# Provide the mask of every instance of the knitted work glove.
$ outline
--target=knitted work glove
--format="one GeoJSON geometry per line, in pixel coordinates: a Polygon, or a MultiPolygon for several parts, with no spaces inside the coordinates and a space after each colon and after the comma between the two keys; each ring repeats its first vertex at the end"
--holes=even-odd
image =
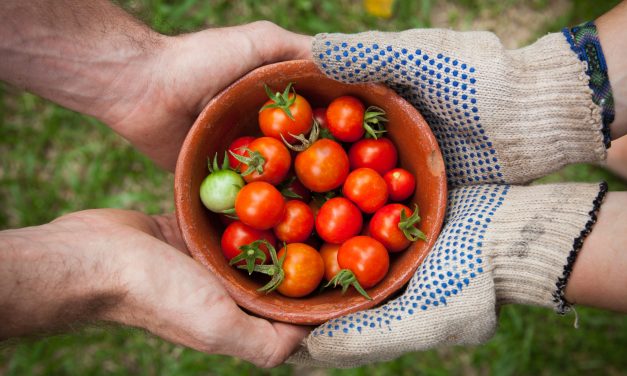
{"type": "Polygon", "coordinates": [[[496,330],[498,306],[507,303],[533,304],[564,310],[567,305],[563,297],[563,292],[578,250],[596,219],[596,214],[606,191],[605,184],[559,184],[553,185],[524,187],[501,185],[480,185],[458,188],[450,192],[446,222],[442,232],[434,247],[411,280],[404,294],[380,307],[332,320],[315,329],[305,341],[303,348],[291,358],[290,362],[318,366],[351,367],[367,363],[392,359],[408,352],[455,344],[476,344],[488,340],[496,330]]]}
{"type": "MultiPolygon", "coordinates": [[[[449,181],[454,186],[482,183],[523,183],[556,170],[569,163],[598,161],[604,159],[609,140],[611,101],[593,96],[589,75],[605,69],[600,44],[569,37],[570,31],[547,35],[528,47],[516,50],[506,50],[494,34],[487,32],[459,32],[435,29],[424,29],[396,33],[368,32],[354,35],[336,34],[317,34],[313,47],[313,56],[322,71],[332,78],[347,82],[377,81],[385,83],[416,106],[425,117],[437,137],[445,159],[449,181]]],[[[607,79],[606,90],[611,100],[611,90],[607,79]]]]}
{"type": "Polygon", "coordinates": [[[545,37],[529,47],[512,51],[505,50],[493,34],[483,32],[461,33],[444,30],[414,30],[401,33],[372,32],[353,35],[318,35],[313,47],[316,63],[330,77],[348,82],[377,81],[391,86],[418,108],[431,126],[443,152],[450,185],[457,188],[449,193],[448,213],[443,230],[433,249],[412,279],[403,295],[378,308],[332,320],[316,329],[305,341],[304,347],[289,361],[313,365],[347,367],[394,358],[407,352],[447,345],[480,343],[491,337],[496,327],[498,306],[507,303],[531,304],[555,308],[559,313],[568,310],[564,289],[577,254],[596,219],[596,214],[606,191],[606,185],[557,185],[521,187],[480,183],[523,183],[557,169],[568,163],[602,160],[609,142],[609,124],[613,118],[611,92],[601,49],[592,23],[545,37]]]}

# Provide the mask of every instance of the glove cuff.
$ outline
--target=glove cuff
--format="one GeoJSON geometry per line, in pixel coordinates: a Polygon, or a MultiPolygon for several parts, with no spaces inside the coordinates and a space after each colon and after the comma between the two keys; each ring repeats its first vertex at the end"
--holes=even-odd
{"type": "Polygon", "coordinates": [[[524,188],[512,187],[502,207],[494,217],[494,222],[490,227],[490,237],[486,239],[486,247],[494,250],[491,261],[498,305],[512,303],[553,307],[559,314],[568,311],[570,306],[564,297],[564,291],[574,264],[585,239],[591,231],[596,221],[598,211],[607,191],[607,184],[564,184],[537,186],[524,188]]]}
{"type": "Polygon", "coordinates": [[[486,108],[494,110],[494,115],[485,118],[486,134],[492,139],[503,174],[503,180],[508,183],[522,184],[551,173],[569,164],[601,161],[606,158],[607,148],[604,138],[601,108],[593,100],[593,91],[590,87],[590,77],[587,73],[587,66],[573,51],[562,33],[554,33],[545,36],[530,46],[516,50],[505,52],[501,64],[495,64],[505,69],[494,76],[502,78],[500,88],[489,88],[493,94],[485,94],[486,108]]]}
{"type": "Polygon", "coordinates": [[[610,147],[611,136],[609,126],[613,121],[615,117],[614,103],[612,90],[609,78],[607,66],[597,32],[596,25],[592,21],[570,28],[564,28],[562,31],[571,48],[586,66],[586,73],[589,78],[589,86],[593,93],[592,98],[593,102],[601,108],[601,112],[603,124],[602,131],[606,148],[610,147]]]}

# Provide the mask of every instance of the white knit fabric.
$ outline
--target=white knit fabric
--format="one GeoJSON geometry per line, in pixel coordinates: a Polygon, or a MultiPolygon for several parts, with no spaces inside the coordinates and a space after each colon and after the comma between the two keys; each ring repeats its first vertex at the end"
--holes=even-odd
{"type": "Polygon", "coordinates": [[[584,64],[572,50],[562,34],[549,34],[528,47],[516,50],[506,50],[494,34],[487,32],[459,32],[437,29],[424,29],[395,33],[369,32],[351,35],[339,34],[321,34],[316,37],[313,47],[313,56],[320,69],[332,78],[348,82],[384,82],[414,104],[424,115],[437,137],[446,160],[449,180],[454,186],[483,183],[524,183],[554,171],[569,163],[600,161],[605,158],[606,152],[601,131],[602,124],[599,106],[593,103],[584,64]]]}
{"type": "Polygon", "coordinates": [[[575,240],[590,221],[599,192],[599,184],[558,184],[524,187],[500,185],[480,185],[455,189],[450,192],[446,223],[437,242],[408,285],[403,295],[380,307],[332,320],[314,330],[306,339],[302,348],[289,362],[311,365],[335,367],[351,367],[373,362],[389,360],[408,352],[455,344],[476,344],[489,340],[496,328],[498,307],[506,302],[556,307],[554,296],[558,279],[562,276],[575,240]]]}

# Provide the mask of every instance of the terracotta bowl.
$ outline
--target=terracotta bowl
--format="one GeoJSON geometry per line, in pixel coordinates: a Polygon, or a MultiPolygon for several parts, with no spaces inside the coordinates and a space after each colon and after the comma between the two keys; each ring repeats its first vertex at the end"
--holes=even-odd
{"type": "Polygon", "coordinates": [[[446,202],[446,180],[443,160],[437,142],[423,118],[412,106],[390,89],[380,84],[345,84],[329,79],[320,72],[312,62],[303,60],[286,62],[265,66],[255,70],[230,86],[208,103],[189,132],[181,150],[176,167],[175,182],[176,215],[184,239],[192,256],[216,275],[237,303],[250,312],[269,319],[298,324],[318,324],[333,318],[377,305],[403,286],[410,279],[437,239],[444,217],[446,202]],[[367,300],[351,288],[344,296],[339,289],[329,289],[321,293],[302,298],[287,298],[276,292],[265,294],[256,291],[264,281],[252,279],[244,272],[229,266],[220,249],[220,241],[224,227],[217,216],[204,208],[199,197],[199,186],[207,174],[207,158],[217,153],[222,156],[229,142],[240,136],[259,134],[257,119],[258,110],[267,99],[263,86],[264,82],[273,88],[283,89],[290,82],[294,82],[297,92],[309,100],[313,107],[326,106],[334,98],[343,95],[352,95],[359,98],[367,105],[375,105],[385,109],[389,120],[387,135],[399,149],[399,164],[417,176],[417,191],[411,200],[419,205],[422,220],[420,226],[429,241],[417,241],[403,252],[392,256],[389,272],[382,282],[368,291],[373,300],[367,300]]]}

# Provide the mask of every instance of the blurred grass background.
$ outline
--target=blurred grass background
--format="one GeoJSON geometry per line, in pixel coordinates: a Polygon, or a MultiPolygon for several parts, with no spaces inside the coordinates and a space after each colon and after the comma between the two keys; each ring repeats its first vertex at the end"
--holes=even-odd
{"type": "MultiPolygon", "coordinates": [[[[446,375],[453,374],[476,375],[627,374],[627,321],[624,316],[592,309],[578,308],[580,329],[573,329],[574,316],[558,317],[547,310],[528,307],[509,306],[502,309],[498,333],[486,345],[472,347],[454,347],[406,355],[394,361],[350,370],[322,370],[283,366],[270,370],[262,370],[237,359],[221,356],[210,356],[172,345],[139,330],[111,327],[89,327],[70,334],[0,344],[0,375],[263,375],[446,375]]],[[[153,213],[172,210],[172,176],[160,170],[107,128],[93,119],[66,110],[30,94],[0,83],[0,229],[42,224],[64,213],[88,208],[109,207],[131,208],[153,213]]],[[[597,17],[620,1],[554,0],[448,0],[397,0],[390,18],[380,18],[368,13],[361,0],[275,0],[271,2],[252,0],[183,0],[122,0],[119,4],[159,31],[168,34],[192,31],[199,28],[239,24],[261,19],[268,19],[288,29],[311,34],[319,32],[356,32],[370,29],[395,30],[417,27],[449,27],[461,30],[486,29],[494,31],[512,48],[530,43],[542,34],[597,17]]],[[[600,167],[576,164],[548,177],[542,181],[609,181],[611,190],[625,190],[625,183],[600,167]]]]}

